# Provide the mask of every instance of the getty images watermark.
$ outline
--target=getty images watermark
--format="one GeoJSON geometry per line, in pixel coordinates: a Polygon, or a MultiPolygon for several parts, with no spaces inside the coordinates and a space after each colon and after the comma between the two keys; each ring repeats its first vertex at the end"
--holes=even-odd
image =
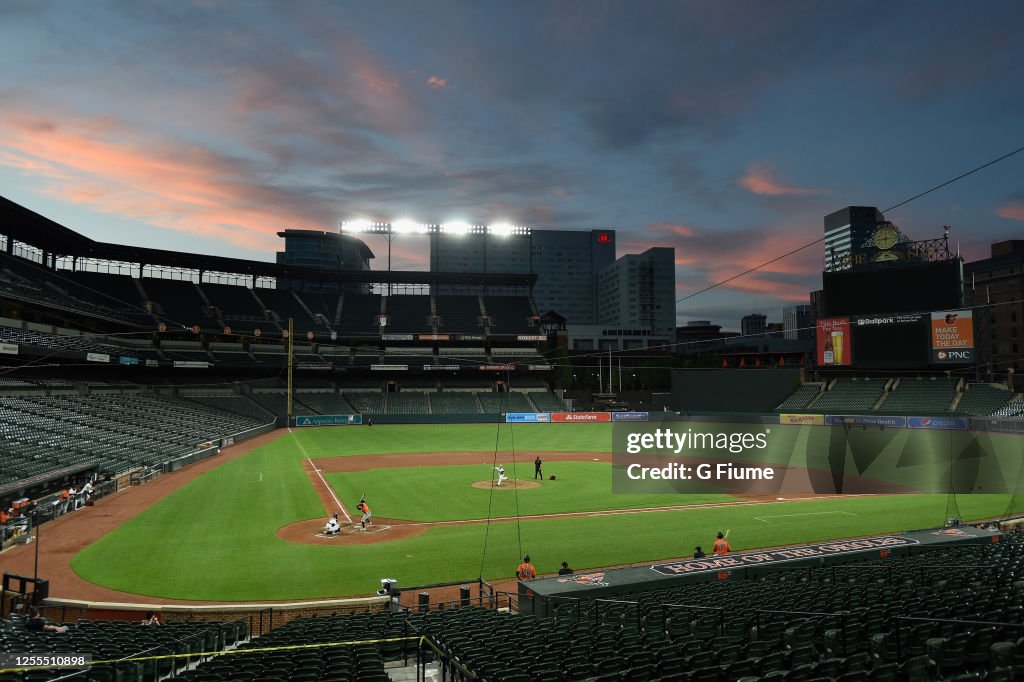
{"type": "Polygon", "coordinates": [[[815,423],[781,424],[778,417],[723,419],[682,418],[652,414],[653,420],[645,423],[613,423],[613,493],[677,493],[763,496],[768,499],[811,495],[917,493],[1017,493],[1024,487],[1024,459],[1020,458],[1019,439],[965,430],[928,431],[909,419],[905,428],[894,428],[888,423],[826,423],[822,417],[815,423]]]}
{"type": "Polygon", "coordinates": [[[748,489],[754,482],[771,484],[777,477],[777,464],[763,461],[770,442],[771,428],[760,424],[708,424],[663,419],[640,424],[617,424],[613,429],[613,491],[628,493],[705,493],[737,488],[748,489]]]}

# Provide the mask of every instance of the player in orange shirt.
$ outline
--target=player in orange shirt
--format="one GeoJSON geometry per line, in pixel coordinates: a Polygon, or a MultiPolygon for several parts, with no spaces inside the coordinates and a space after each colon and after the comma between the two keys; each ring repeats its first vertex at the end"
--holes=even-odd
{"type": "Polygon", "coordinates": [[[356,508],[364,513],[361,519],[361,530],[365,531],[368,523],[372,525],[371,518],[371,514],[370,509],[364,498],[362,498],[356,508]]]}
{"type": "Polygon", "coordinates": [[[723,556],[727,554],[731,551],[730,545],[722,532],[718,532],[716,538],[717,538],[713,544],[713,556],[723,556]]]}
{"type": "Polygon", "coordinates": [[[516,577],[522,580],[531,580],[537,577],[536,569],[530,562],[530,556],[526,555],[523,559],[523,563],[517,568],[516,577]]]}

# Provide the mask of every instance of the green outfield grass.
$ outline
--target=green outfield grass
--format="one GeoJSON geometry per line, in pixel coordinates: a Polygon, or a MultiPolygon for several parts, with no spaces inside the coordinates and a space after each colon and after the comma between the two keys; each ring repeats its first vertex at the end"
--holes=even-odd
{"type": "MultiPolygon", "coordinates": [[[[707,486],[708,494],[614,495],[608,494],[612,466],[607,462],[552,461],[545,464],[546,473],[557,475],[556,481],[544,480],[539,487],[514,490],[507,484],[493,491],[471,487],[474,482],[491,480],[493,468],[489,465],[435,466],[329,474],[325,477],[342,501],[356,501],[365,492],[374,514],[380,517],[417,521],[440,521],[521,516],[718,503],[739,501],[734,497],[717,493],[707,486]]],[[[534,469],[532,459],[517,465],[519,479],[531,482],[534,469]]],[[[515,473],[511,465],[505,464],[506,474],[512,478],[515,473]]]]}
{"type": "MultiPolygon", "coordinates": [[[[434,527],[419,536],[404,541],[356,546],[318,546],[284,542],[275,535],[278,528],[301,520],[324,517],[325,512],[302,467],[304,458],[397,452],[491,450],[495,448],[523,450],[607,451],[611,444],[609,425],[503,425],[496,440],[496,425],[386,426],[297,430],[201,476],[74,556],[71,567],[83,578],[116,590],[159,597],[219,601],[252,601],[321,598],[373,593],[380,577],[394,577],[404,586],[462,579],[511,577],[522,553],[529,552],[541,572],[553,572],[563,559],[580,569],[685,556],[698,544],[709,546],[715,531],[729,529],[735,550],[781,545],[936,526],[946,517],[946,495],[913,495],[735,506],[434,527]]],[[[489,491],[472,489],[467,483],[488,478],[487,469],[460,466],[368,471],[329,477],[346,501],[365,491],[372,497],[376,517],[486,518],[489,491]],[[427,476],[435,485],[420,485],[427,476]]],[[[558,485],[519,491],[520,514],[649,506],[652,499],[683,505],[697,497],[611,495],[607,463],[549,463],[560,468],[558,485]]],[[[1005,495],[959,496],[959,511],[965,519],[997,516],[1006,512],[1011,498],[1005,495]]],[[[491,516],[506,516],[512,498],[494,494],[491,516]]],[[[532,466],[526,462],[519,477],[532,476],[532,466]]],[[[45,547],[39,571],[46,574],[45,547]]]]}

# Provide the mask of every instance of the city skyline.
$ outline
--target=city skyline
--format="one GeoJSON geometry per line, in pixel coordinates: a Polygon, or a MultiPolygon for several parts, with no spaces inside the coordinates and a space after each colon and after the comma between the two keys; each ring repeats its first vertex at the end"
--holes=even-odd
{"type": "MultiPolygon", "coordinates": [[[[850,204],[884,209],[1021,145],[1024,89],[1012,87],[1015,65],[1024,54],[1015,35],[1024,7],[1012,2],[991,2],[980,8],[955,3],[759,4],[685,2],[601,5],[581,3],[324,5],[196,1],[179,3],[5,3],[0,84],[0,182],[5,196],[96,240],[273,261],[283,228],[336,230],[342,221],[359,218],[516,223],[539,229],[616,229],[619,256],[660,245],[675,247],[678,299],[821,237],[823,216],[850,204]]],[[[1024,154],[885,214],[913,239],[939,238],[945,224],[967,260],[985,258],[990,243],[1021,236],[1024,225],[1024,154]]],[[[677,323],[705,319],[738,331],[741,316],[757,312],[781,322],[783,306],[807,301],[807,292],[820,286],[822,250],[818,245],[679,305],[677,323]]],[[[395,240],[393,268],[429,269],[424,247],[410,240],[395,240]]],[[[381,238],[366,239],[380,257],[381,238]]]]}

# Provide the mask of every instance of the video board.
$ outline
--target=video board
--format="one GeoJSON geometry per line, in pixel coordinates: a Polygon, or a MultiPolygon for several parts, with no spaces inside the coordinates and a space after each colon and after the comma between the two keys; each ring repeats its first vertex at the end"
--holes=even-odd
{"type": "Polygon", "coordinates": [[[925,313],[871,315],[854,317],[851,322],[853,349],[853,366],[859,368],[898,369],[925,368],[930,362],[929,344],[930,316],[925,313]]]}
{"type": "Polygon", "coordinates": [[[961,265],[958,260],[894,265],[823,273],[824,317],[866,315],[878,315],[949,309],[962,306],[962,280],[961,265]]]}

